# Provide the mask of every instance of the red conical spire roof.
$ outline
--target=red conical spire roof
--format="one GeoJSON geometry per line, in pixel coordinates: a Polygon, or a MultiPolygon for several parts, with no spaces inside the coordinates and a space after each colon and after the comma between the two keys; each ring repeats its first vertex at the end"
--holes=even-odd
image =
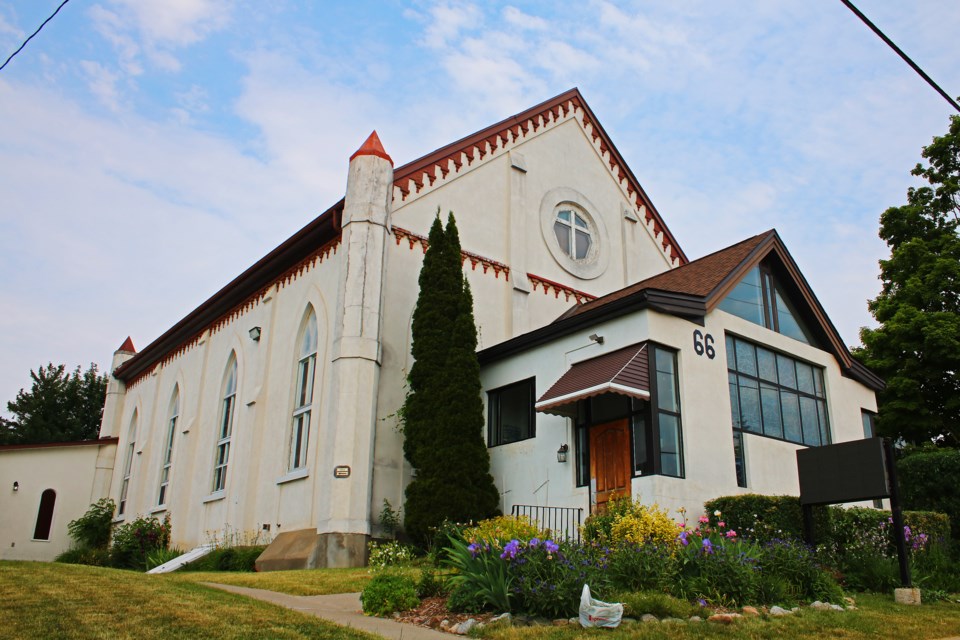
{"type": "Polygon", "coordinates": [[[366,155],[373,155],[387,160],[393,165],[392,158],[386,152],[375,130],[374,130],[360,148],[349,158],[352,162],[356,157],[366,155]]]}
{"type": "Polygon", "coordinates": [[[117,351],[124,352],[132,353],[136,353],[136,350],[132,342],[132,338],[128,336],[122,344],[117,351]]]}

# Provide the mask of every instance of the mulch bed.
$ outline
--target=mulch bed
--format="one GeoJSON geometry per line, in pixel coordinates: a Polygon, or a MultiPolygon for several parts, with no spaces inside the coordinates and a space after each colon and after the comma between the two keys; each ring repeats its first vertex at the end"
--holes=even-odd
{"type": "Polygon", "coordinates": [[[446,598],[440,597],[424,598],[417,608],[394,614],[394,619],[399,622],[430,628],[439,629],[442,621],[447,620],[453,626],[472,618],[479,623],[486,623],[497,614],[490,613],[468,614],[451,612],[447,607],[446,598]]]}

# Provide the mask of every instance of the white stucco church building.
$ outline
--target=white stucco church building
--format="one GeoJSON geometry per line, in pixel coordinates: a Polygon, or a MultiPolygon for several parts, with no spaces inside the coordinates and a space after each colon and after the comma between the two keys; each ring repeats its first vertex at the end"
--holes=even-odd
{"type": "Polygon", "coordinates": [[[776,231],[766,231],[691,262],[579,92],[574,89],[397,168],[374,132],[351,158],[344,197],[138,352],[129,337],[115,354],[99,442],[59,447],[0,447],[0,558],[48,559],[67,546],[66,525],[102,495],[116,500],[118,522],[146,514],[171,517],[173,543],[186,549],[207,541],[212,532],[260,533],[273,541],[262,568],[358,565],[365,561],[366,541],[381,533],[378,516],[384,501],[400,506],[412,471],[404,456],[395,413],[403,403],[410,356],[411,321],[428,229],[438,212],[454,211],[463,247],[464,269],[474,294],[492,471],[505,511],[538,507],[541,514],[587,513],[616,494],[696,512],[708,498],[741,492],[797,494],[796,449],[865,437],[883,381],[854,361],[776,231]],[[73,460],[79,470],[63,475],[36,460],[56,455],[73,460]],[[48,517],[46,540],[36,538],[39,516],[48,517]]]}

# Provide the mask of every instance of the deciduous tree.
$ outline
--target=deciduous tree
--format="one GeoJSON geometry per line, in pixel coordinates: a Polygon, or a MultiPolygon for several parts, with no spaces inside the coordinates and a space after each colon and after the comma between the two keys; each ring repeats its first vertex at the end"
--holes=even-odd
{"type": "Polygon", "coordinates": [[[907,204],[887,209],[881,217],[880,236],[890,247],[891,257],[880,262],[883,287],[880,295],[869,303],[869,309],[880,324],[877,329],[861,329],[862,348],[855,352],[862,361],[886,380],[886,389],[879,394],[878,434],[918,443],[933,440],[950,447],[960,444],[960,275],[960,239],[958,235],[958,215],[960,211],[960,116],[952,116],[948,134],[936,138],[922,151],[927,164],[919,163],[912,172],[929,184],[908,190],[907,204]]]}

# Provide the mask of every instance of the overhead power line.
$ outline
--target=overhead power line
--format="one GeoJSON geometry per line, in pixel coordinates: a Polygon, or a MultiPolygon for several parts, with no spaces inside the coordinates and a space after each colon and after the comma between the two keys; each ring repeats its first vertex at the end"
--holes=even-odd
{"type": "Polygon", "coordinates": [[[856,8],[850,0],[840,0],[869,27],[925,80],[932,87],[950,104],[960,113],[960,105],[951,97],[932,79],[908,56],[870,20],[860,11],[856,8]]]}
{"type": "Polygon", "coordinates": [[[32,38],[38,34],[43,27],[55,17],[60,10],[70,0],[63,0],[53,13],[20,45],[16,51],[14,51],[0,67],[1,72],[7,65],[26,45],[32,38]]]}

